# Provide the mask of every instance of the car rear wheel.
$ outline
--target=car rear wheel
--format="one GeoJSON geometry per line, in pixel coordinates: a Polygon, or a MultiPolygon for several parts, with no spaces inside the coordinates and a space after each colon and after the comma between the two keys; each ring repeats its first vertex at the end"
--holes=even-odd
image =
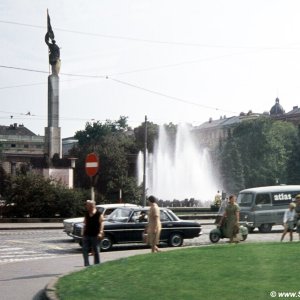
{"type": "Polygon", "coordinates": [[[169,246],[174,247],[178,247],[182,246],[183,242],[183,238],[181,234],[179,233],[173,233],[170,237],[168,242],[169,246]]]}
{"type": "Polygon", "coordinates": [[[217,243],[220,239],[220,234],[218,232],[212,231],[209,236],[211,242],[213,243],[217,243]]]}
{"type": "Polygon", "coordinates": [[[113,245],[113,244],[112,240],[110,236],[105,236],[102,240],[100,246],[102,251],[107,251],[111,249],[113,245]]]}
{"type": "Polygon", "coordinates": [[[271,232],[272,228],[272,224],[266,223],[265,224],[261,224],[261,226],[259,228],[259,232],[263,233],[267,233],[271,232]]]}

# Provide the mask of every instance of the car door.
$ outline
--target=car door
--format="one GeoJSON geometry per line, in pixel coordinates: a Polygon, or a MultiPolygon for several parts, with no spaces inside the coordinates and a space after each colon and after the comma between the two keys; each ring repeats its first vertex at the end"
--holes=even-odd
{"type": "Polygon", "coordinates": [[[131,242],[141,242],[143,239],[142,235],[148,222],[146,217],[143,217],[142,212],[142,210],[136,210],[132,215],[127,225],[128,233],[128,241],[131,242]]]}
{"type": "Polygon", "coordinates": [[[160,239],[162,241],[167,241],[172,233],[173,232],[176,230],[176,222],[170,219],[169,215],[163,210],[161,210],[160,213],[160,217],[162,228],[160,239]]]}

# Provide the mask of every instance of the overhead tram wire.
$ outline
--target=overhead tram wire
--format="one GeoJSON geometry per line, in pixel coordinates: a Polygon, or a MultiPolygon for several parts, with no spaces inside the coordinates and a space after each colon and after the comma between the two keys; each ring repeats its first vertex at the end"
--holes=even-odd
{"type": "Polygon", "coordinates": [[[198,103],[183,99],[178,97],[172,96],[156,91],[146,88],[120,80],[114,78],[108,77],[106,78],[109,79],[120,84],[122,84],[137,89],[166,98],[177,101],[183,103],[192,105],[200,107],[207,109],[220,111],[232,113],[238,113],[236,112],[235,112],[219,108],[200,104],[198,103]]]}
{"type": "MultiPolygon", "coordinates": [[[[146,88],[137,85],[121,80],[111,77],[107,75],[88,75],[76,74],[60,73],[67,76],[73,76],[87,78],[95,78],[108,79],[120,84],[124,85],[150,93],[166,98],[179,102],[196,106],[201,107],[207,109],[215,110],[232,113],[236,113],[237,112],[230,111],[223,109],[204,105],[194,102],[177,97],[168,95],[163,93],[146,88]]],[[[30,69],[15,67],[6,66],[0,65],[0,67],[14,69],[24,71],[34,72],[47,73],[49,72],[43,71],[42,71],[30,69]]]]}
{"type": "MultiPolygon", "coordinates": [[[[136,42],[137,42],[166,45],[183,46],[195,47],[208,48],[212,48],[235,49],[241,49],[264,50],[274,50],[295,49],[299,49],[299,46],[291,48],[292,47],[270,46],[250,46],[222,45],[214,44],[216,45],[208,44],[203,44],[195,42],[168,41],[158,40],[146,39],[127,36],[110,35],[106,34],[95,33],[80,31],[64,29],[65,28],[54,28],[58,31],[76,34],[112,39],[126,40],[136,42]]],[[[0,20],[0,23],[7,24],[15,25],[41,29],[46,29],[46,27],[44,26],[29,24],[17,22],[12,21],[0,20]]]]}

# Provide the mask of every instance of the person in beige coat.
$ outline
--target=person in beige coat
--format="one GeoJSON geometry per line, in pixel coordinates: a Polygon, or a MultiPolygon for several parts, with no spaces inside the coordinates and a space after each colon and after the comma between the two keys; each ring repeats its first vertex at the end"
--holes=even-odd
{"type": "Polygon", "coordinates": [[[158,252],[160,251],[157,245],[159,244],[161,230],[160,211],[160,210],[156,202],[157,202],[156,198],[153,196],[149,196],[148,201],[149,206],[150,206],[148,218],[147,235],[148,233],[148,242],[151,247],[151,252],[153,253],[158,252]]]}

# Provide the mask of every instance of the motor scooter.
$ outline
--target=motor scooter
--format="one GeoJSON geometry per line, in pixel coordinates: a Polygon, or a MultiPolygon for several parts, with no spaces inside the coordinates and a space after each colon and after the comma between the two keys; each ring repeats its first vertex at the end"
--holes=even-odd
{"type": "MultiPolygon", "coordinates": [[[[216,243],[221,239],[225,238],[229,238],[228,233],[228,231],[226,227],[226,217],[222,222],[220,226],[219,223],[223,215],[227,203],[224,200],[221,206],[218,213],[216,219],[215,224],[217,224],[216,228],[211,230],[209,236],[210,240],[212,243],[216,243]]],[[[242,225],[239,225],[239,230],[233,240],[234,242],[245,241],[247,238],[249,232],[247,227],[242,225]]]]}

